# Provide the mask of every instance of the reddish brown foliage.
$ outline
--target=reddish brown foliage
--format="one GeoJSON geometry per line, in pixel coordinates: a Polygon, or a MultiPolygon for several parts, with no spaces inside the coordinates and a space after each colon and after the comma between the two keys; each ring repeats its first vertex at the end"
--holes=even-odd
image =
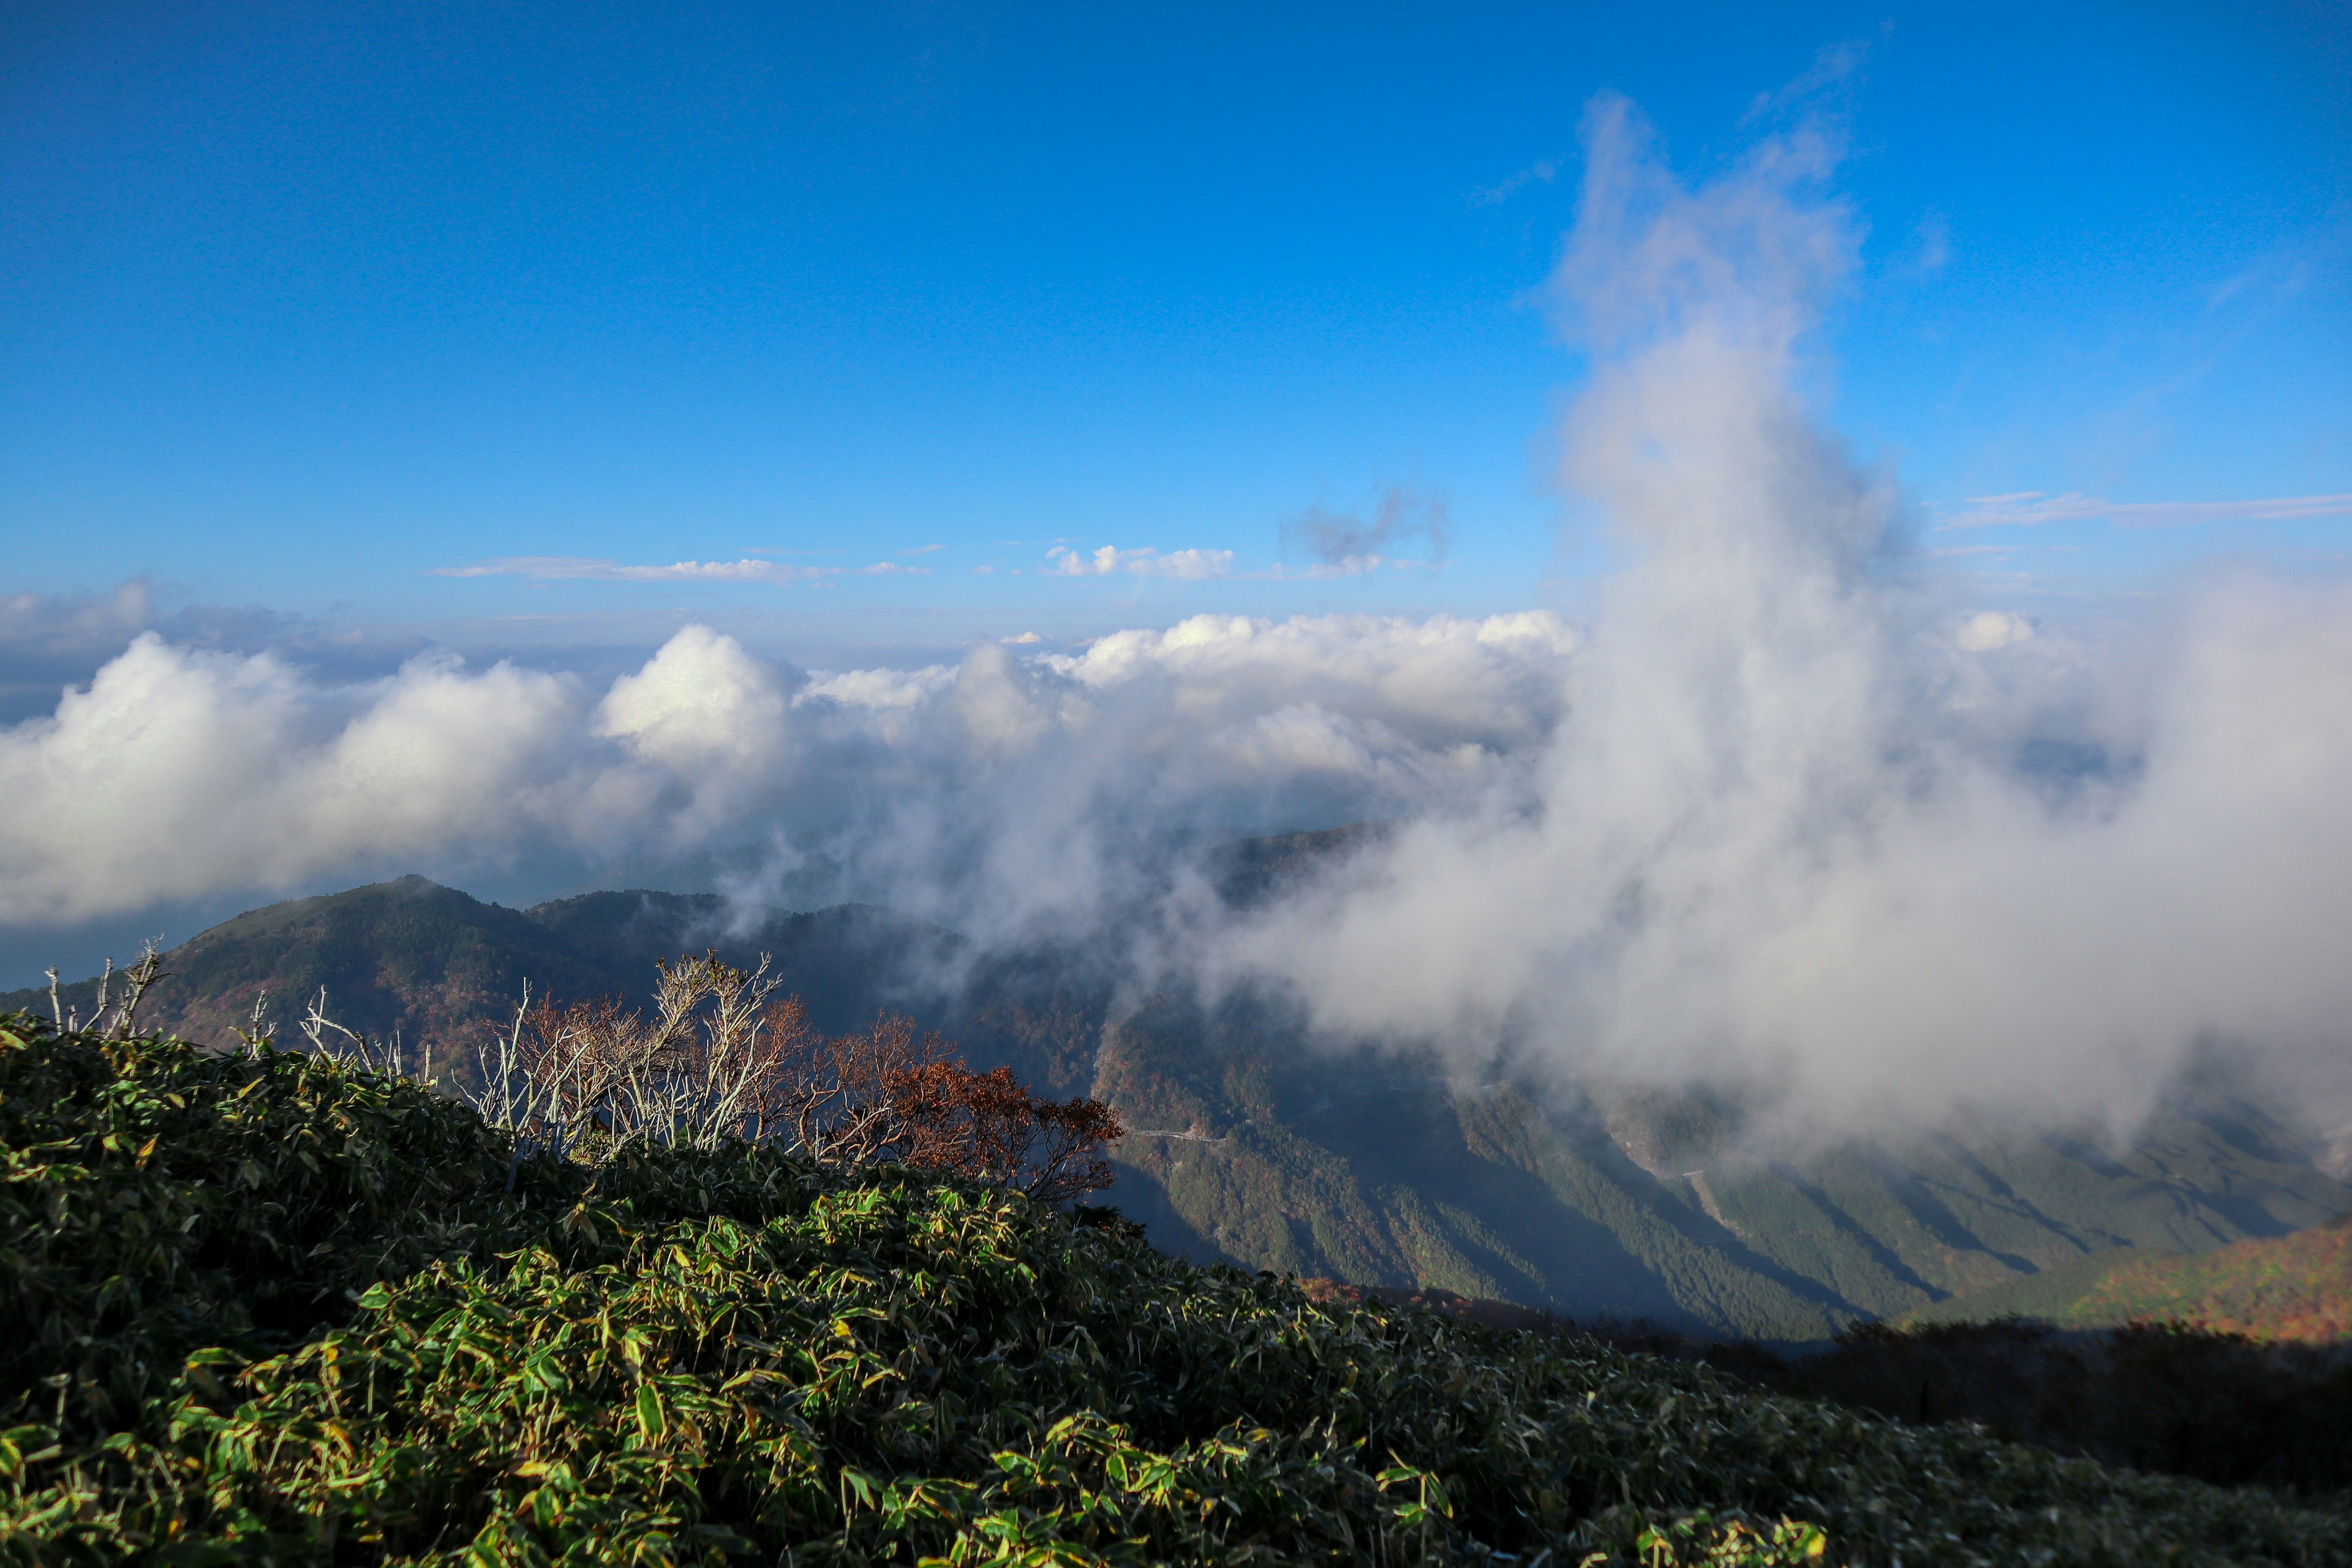
{"type": "Polygon", "coordinates": [[[1099,1101],[1078,1097],[1060,1103],[1036,1097],[1003,1067],[982,1075],[948,1061],[934,1061],[899,1076],[891,1088],[894,1106],[911,1133],[904,1158],[911,1163],[1020,1190],[1048,1203],[1076,1199],[1110,1184],[1113,1173],[1101,1152],[1125,1134],[1117,1112],[1099,1101]]]}
{"type": "Polygon", "coordinates": [[[2338,1343],[2352,1339],[2352,1216],[2339,1216],[2329,1223],[2283,1237],[2245,1240],[2210,1253],[2188,1257],[2135,1259],[2108,1272],[2064,1314],[2068,1322],[2096,1323],[2135,1320],[2186,1323],[2262,1341],[2338,1343]]]}
{"type": "Polygon", "coordinates": [[[936,1033],[918,1033],[912,1018],[884,1015],[866,1033],[838,1037],[812,1036],[782,1068],[784,1112],[777,1118],[777,1128],[801,1151],[828,1163],[866,1164],[908,1159],[916,1131],[900,1102],[899,1086],[927,1068],[950,1060],[953,1048],[936,1033]]]}
{"type": "Polygon", "coordinates": [[[1108,1184],[1113,1174],[1102,1151],[1124,1133],[1116,1111],[1091,1099],[1057,1102],[1034,1096],[1005,1068],[977,1074],[961,1066],[949,1043],[904,1016],[882,1016],[864,1033],[832,1037],[809,1028],[800,999],[772,1000],[773,983],[706,957],[664,966],[652,1018],[614,999],[525,1007],[499,1046],[503,1054],[483,1104],[504,1125],[533,1127],[550,1147],[587,1152],[632,1138],[706,1144],[723,1136],[779,1142],[827,1164],[906,1163],[1024,1192],[1045,1202],[1067,1202],[1108,1184]]]}

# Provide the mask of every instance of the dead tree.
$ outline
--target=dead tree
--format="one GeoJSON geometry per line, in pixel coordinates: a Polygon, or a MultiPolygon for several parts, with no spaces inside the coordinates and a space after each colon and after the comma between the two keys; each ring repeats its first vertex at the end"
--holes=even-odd
{"type": "Polygon", "coordinates": [[[1103,1152],[1124,1133],[1116,1111],[1091,1099],[1057,1102],[1035,1097],[1004,1068],[982,1075],[964,1068],[948,1042],[902,1016],[882,1015],[864,1032],[831,1037],[811,1028],[798,997],[777,998],[766,959],[748,972],[707,955],[661,965],[651,1014],[627,1008],[614,997],[559,1005],[528,996],[481,1056],[480,1089],[467,1096],[488,1121],[516,1134],[517,1161],[531,1151],[601,1163],[634,1142],[709,1149],[730,1139],[781,1147],[824,1164],[850,1168],[901,1163],[945,1172],[1056,1203],[1107,1186],[1113,1176],[1103,1152]]]}

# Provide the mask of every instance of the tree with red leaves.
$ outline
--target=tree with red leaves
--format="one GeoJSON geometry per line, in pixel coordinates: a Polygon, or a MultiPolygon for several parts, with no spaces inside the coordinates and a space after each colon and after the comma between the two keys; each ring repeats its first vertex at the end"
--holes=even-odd
{"type": "Polygon", "coordinates": [[[1075,1097],[1062,1103],[1036,1097],[1004,1067],[979,1074],[952,1062],[934,1061],[897,1077],[890,1087],[894,1111],[911,1132],[904,1157],[908,1163],[1019,1190],[1045,1202],[1072,1201],[1109,1184],[1114,1173],[1102,1152],[1125,1134],[1117,1112],[1098,1100],[1075,1097]]]}
{"type": "Polygon", "coordinates": [[[866,1032],[832,1037],[810,1027],[798,997],[776,1000],[765,966],[740,972],[708,955],[663,965],[651,1018],[611,998],[563,1006],[529,1001],[481,1060],[485,1088],[475,1102],[495,1123],[514,1129],[525,1143],[571,1157],[602,1161],[632,1141],[709,1146],[724,1138],[779,1144],[825,1164],[860,1166],[896,1163],[940,1171],[1055,1203],[1070,1202],[1109,1184],[1114,1173],[1103,1152],[1125,1134],[1118,1114],[1101,1101],[1078,1097],[1059,1102],[1035,1096],[1004,1067],[982,1074],[965,1068],[949,1043],[902,1016],[881,1015],[866,1032]]]}

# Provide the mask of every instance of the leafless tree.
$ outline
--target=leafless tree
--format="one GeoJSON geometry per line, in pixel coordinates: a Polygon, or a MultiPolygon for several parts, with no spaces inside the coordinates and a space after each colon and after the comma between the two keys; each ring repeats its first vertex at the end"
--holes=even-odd
{"type": "MultiPolygon", "coordinates": [[[[125,1039],[134,1033],[138,1010],[149,989],[170,974],[163,968],[159,937],[143,941],[142,957],[136,963],[121,972],[125,989],[110,1017],[107,1007],[117,970],[110,955],[105,960],[89,1018],[89,1028],[106,1039],[125,1039]]],[[[78,1006],[70,1009],[63,1005],[58,970],[53,964],[44,972],[48,981],[53,1020],[61,1032],[78,1031],[83,1026],[78,1006]]]]}
{"type": "Polygon", "coordinates": [[[783,1061],[805,1050],[808,1036],[798,1000],[777,1003],[765,956],[756,969],[745,972],[708,955],[661,965],[651,1016],[608,998],[560,1006],[526,998],[483,1057],[482,1088],[470,1097],[487,1120],[563,1157],[588,1152],[603,1158],[633,1142],[708,1148],[729,1137],[764,1141],[782,1102],[783,1061]]]}

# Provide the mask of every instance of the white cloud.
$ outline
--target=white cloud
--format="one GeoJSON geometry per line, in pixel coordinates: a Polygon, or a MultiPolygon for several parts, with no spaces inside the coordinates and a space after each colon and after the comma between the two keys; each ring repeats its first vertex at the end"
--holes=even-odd
{"type": "Polygon", "coordinates": [[[394,857],[495,854],[514,836],[543,829],[575,843],[599,826],[562,742],[584,719],[573,682],[503,665],[472,675],[444,659],[415,660],[391,679],[322,693],[271,655],[240,656],[176,648],[148,633],[103,668],[89,687],[67,693],[53,715],[0,731],[0,783],[10,806],[0,816],[0,876],[19,922],[69,921],[237,888],[273,888],[394,857]]]}
{"type": "MultiPolygon", "coordinates": [[[[1047,909],[1008,847],[976,882],[942,879],[925,857],[949,832],[1015,841],[1014,817],[1060,801],[1066,845],[1096,845],[1104,897],[1124,885],[1114,863],[1171,821],[1226,822],[1236,830],[1290,826],[1296,815],[1381,815],[1429,800],[1538,731],[1555,710],[1573,638],[1550,616],[1469,620],[1197,617],[1167,630],[1119,634],[1063,655],[1036,641],[978,649],[959,665],[793,674],[707,626],[689,626],[599,693],[572,677],[427,657],[371,681],[324,681],[274,656],[205,652],[144,635],[45,715],[0,730],[0,918],[16,924],[84,920],[184,898],[285,889],[417,868],[446,876],[548,854],[594,861],[643,849],[737,844],[781,834],[833,834],[877,893],[961,920],[980,908],[1047,909]]],[[[1076,899],[1079,884],[1064,879],[1054,898],[1076,899]]]]}
{"type": "MultiPolygon", "coordinates": [[[[1788,1126],[1832,1136],[1983,1104],[2031,1118],[2132,1111],[2213,1040],[2307,1064],[2346,1049],[2352,973],[2333,951],[2352,918],[2352,588],[2235,580],[2210,586],[2143,651],[2039,640],[2051,656],[2018,665],[1969,655],[2024,641],[2032,623],[2000,612],[1957,617],[1904,542],[1888,478],[1855,468],[1797,399],[1802,337],[1853,264],[1856,223],[1822,188],[1832,142],[1800,128],[1696,188],[1674,178],[1625,105],[1603,100],[1591,117],[1584,210],[1554,285],[1564,328],[1595,365],[1566,426],[1567,479],[1611,517],[1632,565],[1606,584],[1562,701],[1507,768],[1481,770],[1345,871],[1242,924],[1203,932],[1204,963],[1232,981],[1286,985],[1334,1033],[1424,1041],[1576,1074],[1726,1082],[1778,1103],[1788,1126]]],[[[1304,731],[1288,754],[1343,752],[1304,731]]]]}
{"type": "Polygon", "coordinates": [[[792,738],[785,720],[789,699],[782,673],[750,655],[733,639],[701,626],[688,626],[673,637],[639,671],[617,679],[596,710],[595,735],[622,742],[635,758],[657,765],[682,800],[664,801],[662,812],[672,837],[690,843],[751,815],[787,781],[792,761],[792,738]]]}
{"type": "Polygon", "coordinates": [[[1189,549],[1164,553],[1151,547],[1127,550],[1103,545],[1087,556],[1061,544],[1047,551],[1050,574],[1066,576],[1109,575],[1123,573],[1139,576],[1202,580],[1231,576],[1235,553],[1230,550],[1189,549]]]}
{"type": "Polygon", "coordinates": [[[1955,636],[1957,646],[1965,650],[1974,652],[1991,651],[2032,639],[2035,635],[2035,625],[2027,617],[2001,612],[1987,611],[1973,615],[1962,623],[1955,636]]]}
{"type": "Polygon", "coordinates": [[[795,700],[804,702],[826,700],[852,709],[910,710],[927,702],[953,683],[954,667],[936,665],[911,671],[880,668],[815,674],[795,700]]]}
{"type": "Polygon", "coordinates": [[[602,559],[560,556],[504,557],[463,566],[434,568],[431,574],[453,577],[516,576],[536,581],[682,582],[761,582],[790,584],[817,581],[838,574],[838,569],[799,565],[750,558],[730,562],[684,561],[666,565],[627,564],[602,559]]]}
{"type": "Polygon", "coordinates": [[[2118,503],[2074,492],[2056,495],[2030,491],[1971,499],[1969,510],[1945,517],[1938,525],[1945,529],[2039,525],[2053,522],[2104,518],[2122,528],[2147,528],[2239,521],[2268,521],[2352,515],[2352,493],[2225,501],[2118,503]]]}

